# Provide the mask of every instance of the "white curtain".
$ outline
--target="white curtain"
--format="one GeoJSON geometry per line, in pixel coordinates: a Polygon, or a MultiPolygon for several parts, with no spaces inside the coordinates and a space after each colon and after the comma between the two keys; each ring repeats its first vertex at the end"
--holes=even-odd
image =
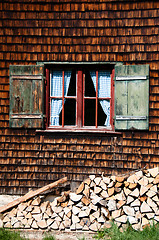
{"type": "MultiPolygon", "coordinates": [[[[63,82],[62,77],[62,71],[52,71],[51,76],[50,92],[50,96],[53,97],[60,97],[62,98],[62,86],[63,82]]],[[[62,99],[55,99],[51,99],[51,114],[50,118],[51,122],[51,126],[59,126],[59,119],[60,113],[62,109],[62,99]]],[[[71,75],[71,71],[65,71],[64,74],[64,96],[67,96],[68,91],[70,82],[71,75]]]]}
{"type": "MultiPolygon", "coordinates": [[[[98,97],[105,98],[110,98],[111,80],[110,72],[108,71],[98,71],[98,97]]],[[[102,99],[104,100],[100,100],[100,103],[104,112],[106,115],[107,116],[104,125],[107,127],[111,126],[110,125],[110,101],[108,100],[102,99]]],[[[95,89],[96,91],[96,71],[91,71],[90,73],[93,83],[95,89]]]]}

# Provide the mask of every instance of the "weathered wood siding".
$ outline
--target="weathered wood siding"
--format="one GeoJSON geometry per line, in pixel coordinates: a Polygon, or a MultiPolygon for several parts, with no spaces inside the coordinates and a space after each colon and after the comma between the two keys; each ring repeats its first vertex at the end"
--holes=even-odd
{"type": "Polygon", "coordinates": [[[9,70],[10,72],[10,108],[9,112],[10,116],[9,126],[15,128],[15,127],[26,128],[41,128],[43,124],[43,119],[44,93],[43,95],[44,89],[44,80],[43,82],[44,74],[44,67],[35,65],[31,66],[32,65],[11,65],[9,70]]]}
{"type": "Polygon", "coordinates": [[[104,172],[108,174],[122,173],[146,166],[151,167],[156,166],[159,162],[159,1],[125,1],[101,0],[97,1],[89,0],[77,0],[73,2],[72,0],[55,1],[47,0],[20,0],[14,1],[10,0],[0,1],[0,123],[0,193],[15,193],[20,194],[28,191],[28,189],[39,187],[61,177],[67,175],[69,179],[79,181],[86,177],[87,174],[94,173],[98,174],[104,172]],[[38,134],[33,130],[9,129],[9,65],[14,64],[26,64],[35,65],[37,61],[114,61],[121,61],[125,64],[150,64],[150,76],[149,131],[137,131],[139,132],[127,131],[120,136],[103,134],[53,134],[38,134]]]}

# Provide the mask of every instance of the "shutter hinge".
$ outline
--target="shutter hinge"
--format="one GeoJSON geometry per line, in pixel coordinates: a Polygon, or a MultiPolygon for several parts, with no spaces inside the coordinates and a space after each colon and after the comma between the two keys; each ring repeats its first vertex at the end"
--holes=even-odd
{"type": "Polygon", "coordinates": [[[116,120],[122,120],[120,121],[124,120],[122,121],[129,120],[133,120],[131,121],[138,120],[147,120],[147,116],[130,116],[116,115],[116,120]]]}
{"type": "Polygon", "coordinates": [[[43,76],[44,82],[46,86],[47,84],[47,80],[45,76],[43,76]]]}
{"type": "Polygon", "coordinates": [[[46,122],[47,118],[45,113],[43,116],[44,122],[46,122]]]}
{"type": "Polygon", "coordinates": [[[114,125],[115,120],[113,116],[113,127],[114,125]]]}
{"type": "Polygon", "coordinates": [[[44,124],[46,128],[47,125],[47,117],[45,115],[44,120],[44,124]]]}

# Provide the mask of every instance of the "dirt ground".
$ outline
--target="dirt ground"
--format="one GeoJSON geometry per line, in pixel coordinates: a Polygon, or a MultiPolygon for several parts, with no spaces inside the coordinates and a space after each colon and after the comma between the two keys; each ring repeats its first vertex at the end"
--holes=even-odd
{"type": "Polygon", "coordinates": [[[58,231],[53,231],[49,232],[37,230],[21,230],[20,232],[21,236],[28,238],[30,239],[28,240],[42,240],[42,236],[43,238],[47,233],[56,237],[56,240],[79,240],[85,237],[85,240],[91,240],[95,239],[92,237],[96,234],[92,232],[76,232],[70,231],[66,232],[58,231]]]}

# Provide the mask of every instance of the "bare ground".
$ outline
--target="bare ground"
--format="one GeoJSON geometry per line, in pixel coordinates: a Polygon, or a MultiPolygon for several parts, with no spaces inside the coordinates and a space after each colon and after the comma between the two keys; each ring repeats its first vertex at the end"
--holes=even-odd
{"type": "Polygon", "coordinates": [[[93,240],[93,236],[96,234],[92,232],[88,232],[80,231],[82,232],[64,231],[66,232],[60,231],[53,231],[49,232],[37,230],[20,230],[20,235],[24,237],[29,238],[29,240],[42,240],[42,239],[47,233],[56,237],[56,240],[78,240],[82,238],[83,237],[85,237],[85,240],[93,240]]]}

